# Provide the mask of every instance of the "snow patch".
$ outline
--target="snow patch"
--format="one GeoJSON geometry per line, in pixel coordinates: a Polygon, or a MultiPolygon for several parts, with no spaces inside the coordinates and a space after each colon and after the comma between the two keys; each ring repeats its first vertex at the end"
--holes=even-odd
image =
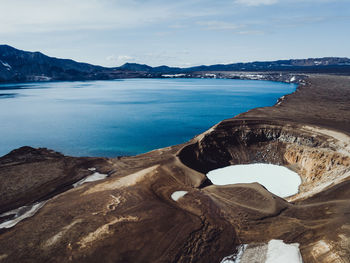
{"type": "Polygon", "coordinates": [[[30,79],[34,81],[51,81],[52,79],[53,78],[43,75],[39,76],[31,76],[30,79]]]}
{"type": "Polygon", "coordinates": [[[97,181],[105,179],[105,178],[109,176],[107,174],[103,174],[96,172],[92,174],[93,175],[88,176],[85,178],[73,184],[74,189],[75,188],[85,183],[97,181]]]}
{"type": "Polygon", "coordinates": [[[34,215],[38,210],[44,206],[47,201],[42,201],[44,202],[39,202],[32,205],[24,206],[21,207],[7,212],[0,215],[0,219],[4,217],[7,217],[12,215],[12,218],[1,223],[0,225],[0,229],[9,228],[13,227],[14,226],[21,221],[34,215]]]}
{"type": "Polygon", "coordinates": [[[265,76],[260,74],[244,74],[240,75],[242,76],[249,79],[254,80],[261,80],[265,79],[265,76]]]}
{"type": "Polygon", "coordinates": [[[216,78],[218,76],[216,74],[206,73],[205,76],[208,77],[212,78],[216,78]]]}
{"type": "Polygon", "coordinates": [[[176,191],[172,193],[171,198],[175,201],[177,201],[188,193],[188,191],[176,191]]]}
{"type": "MultiPolygon", "coordinates": [[[[48,200],[43,201],[35,203],[31,205],[23,206],[7,212],[0,214],[0,223],[2,218],[9,218],[11,219],[6,219],[1,223],[0,224],[0,229],[6,228],[10,228],[14,226],[23,220],[32,216],[41,208],[43,207],[48,200]]],[[[109,176],[106,174],[101,174],[97,172],[96,172],[91,175],[73,184],[74,188],[79,186],[85,183],[90,182],[96,181],[104,179],[109,176]]],[[[89,168],[88,170],[92,171],[96,170],[96,168],[89,168]]]]}
{"type": "Polygon", "coordinates": [[[269,244],[261,244],[258,246],[250,246],[247,244],[240,246],[237,253],[230,256],[224,258],[220,263],[227,263],[254,262],[277,263],[303,263],[302,258],[300,252],[298,243],[289,244],[285,244],[282,240],[270,240],[269,244]]]}
{"type": "Polygon", "coordinates": [[[276,106],[280,105],[283,101],[285,98],[285,96],[280,97],[277,101],[277,102],[276,106]]]}
{"type": "Polygon", "coordinates": [[[301,183],[301,179],[298,174],[285,167],[271,164],[250,164],[246,165],[234,165],[210,171],[206,176],[211,180],[213,184],[220,185],[234,184],[243,183],[252,183],[257,182],[263,185],[267,190],[276,195],[283,197],[287,197],[298,193],[298,188],[301,183]]]}
{"type": "Polygon", "coordinates": [[[280,262],[287,263],[303,263],[299,248],[299,244],[298,243],[286,244],[281,240],[270,240],[268,244],[267,258],[266,259],[265,263],[282,263],[280,262]]]}
{"type": "Polygon", "coordinates": [[[185,77],[187,75],[185,74],[163,74],[162,77],[171,78],[185,77]]]}
{"type": "Polygon", "coordinates": [[[222,259],[223,260],[219,263],[240,263],[245,250],[246,249],[248,245],[241,245],[238,250],[237,254],[234,254],[226,257],[222,259]]]}
{"type": "Polygon", "coordinates": [[[11,70],[12,68],[9,64],[0,60],[0,62],[3,66],[7,68],[7,70],[11,70]]]}

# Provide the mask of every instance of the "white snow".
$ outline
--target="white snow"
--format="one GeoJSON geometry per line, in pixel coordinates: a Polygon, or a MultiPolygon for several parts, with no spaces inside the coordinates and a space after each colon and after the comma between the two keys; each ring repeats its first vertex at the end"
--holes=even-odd
{"type": "Polygon", "coordinates": [[[280,97],[277,101],[277,102],[276,106],[280,105],[283,101],[285,98],[285,96],[280,97]]]}
{"type": "Polygon", "coordinates": [[[10,220],[5,221],[0,224],[0,229],[6,228],[10,228],[14,226],[18,223],[26,218],[33,216],[41,207],[43,207],[46,202],[47,201],[43,201],[43,202],[36,203],[32,205],[26,206],[21,207],[2,214],[1,213],[0,218],[3,217],[7,216],[14,215],[10,220]]]}
{"type": "Polygon", "coordinates": [[[290,244],[286,244],[281,240],[270,240],[268,244],[267,258],[266,259],[265,263],[282,263],[280,262],[287,263],[303,263],[299,248],[299,244],[297,243],[290,244]]]}
{"type": "Polygon", "coordinates": [[[246,78],[248,78],[252,80],[260,80],[265,78],[264,75],[256,74],[242,74],[240,75],[246,78]]]}
{"type": "Polygon", "coordinates": [[[184,196],[189,192],[187,191],[176,191],[172,193],[171,197],[174,201],[178,201],[178,199],[182,198],[184,196]]]}
{"type": "Polygon", "coordinates": [[[301,180],[298,174],[285,167],[271,164],[264,164],[258,163],[260,164],[234,165],[210,171],[206,176],[211,180],[213,184],[220,185],[234,184],[241,183],[251,183],[255,182],[259,183],[264,186],[267,190],[276,195],[283,197],[287,197],[298,193],[298,188],[301,183],[301,180]]]}
{"type": "Polygon", "coordinates": [[[173,78],[181,77],[185,77],[187,75],[185,74],[179,73],[181,74],[163,74],[162,77],[173,78]]]}
{"type": "Polygon", "coordinates": [[[205,76],[210,77],[216,78],[218,76],[215,74],[208,73],[206,74],[205,75],[205,76]]]}
{"type": "Polygon", "coordinates": [[[96,171],[96,168],[92,167],[93,168],[88,168],[89,171],[96,171]]]}
{"type": "Polygon", "coordinates": [[[11,70],[12,68],[9,64],[0,60],[0,63],[8,69],[6,70],[11,70]]]}
{"type": "Polygon", "coordinates": [[[46,76],[43,75],[39,76],[32,76],[31,80],[32,79],[34,81],[49,81],[53,78],[46,76]]]}
{"type": "MultiPolygon", "coordinates": [[[[0,229],[5,228],[10,228],[14,226],[18,223],[26,218],[33,216],[41,207],[43,207],[48,200],[40,202],[32,204],[34,205],[23,206],[19,208],[0,214],[0,219],[6,217],[12,216],[10,219],[0,223],[0,229]]],[[[73,187],[77,187],[85,183],[90,182],[96,181],[104,179],[109,176],[106,174],[101,174],[97,172],[96,172],[91,175],[73,184],[73,187]]],[[[93,171],[97,170],[96,169],[96,168],[88,168],[88,170],[93,171]]]]}
{"type": "Polygon", "coordinates": [[[96,172],[92,174],[93,175],[88,176],[85,178],[73,184],[73,187],[77,187],[85,183],[92,182],[104,179],[109,176],[107,174],[103,174],[96,172]]]}
{"type": "MultiPolygon", "coordinates": [[[[255,251],[252,253],[264,253],[262,254],[256,254],[255,258],[256,262],[262,262],[266,256],[265,263],[303,263],[302,258],[300,252],[298,243],[286,244],[281,240],[270,240],[268,244],[262,244],[265,246],[267,245],[267,250],[263,252],[261,251],[259,252],[255,251]]],[[[248,250],[255,249],[250,247],[249,248],[247,244],[240,246],[236,255],[232,255],[224,258],[220,263],[240,263],[241,261],[248,262],[247,260],[251,260],[253,259],[246,255],[253,252],[248,250]]]]}
{"type": "Polygon", "coordinates": [[[234,254],[226,257],[222,259],[223,260],[219,263],[240,263],[242,257],[246,248],[247,248],[247,245],[241,245],[238,250],[237,254],[236,255],[234,254]]]}

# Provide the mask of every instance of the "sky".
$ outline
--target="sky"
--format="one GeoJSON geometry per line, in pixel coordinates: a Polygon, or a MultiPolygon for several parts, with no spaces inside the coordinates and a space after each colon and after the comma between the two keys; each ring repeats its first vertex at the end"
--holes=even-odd
{"type": "Polygon", "coordinates": [[[268,61],[282,59],[336,56],[350,58],[350,0],[170,0],[0,0],[0,44],[7,44],[19,49],[30,51],[39,51],[47,55],[62,58],[69,58],[82,62],[112,67],[121,65],[127,62],[147,64],[153,66],[164,65],[186,67],[212,64],[257,61],[268,61]]]}

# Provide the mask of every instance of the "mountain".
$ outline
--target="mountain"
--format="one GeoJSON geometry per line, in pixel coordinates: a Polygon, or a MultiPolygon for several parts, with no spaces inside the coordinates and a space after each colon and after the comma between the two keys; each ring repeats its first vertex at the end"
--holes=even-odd
{"type": "Polygon", "coordinates": [[[110,68],[77,62],[70,59],[61,59],[47,56],[39,52],[31,52],[19,50],[7,45],[0,45],[0,82],[18,82],[41,81],[70,80],[97,80],[123,78],[133,78],[137,77],[142,78],[162,77],[162,74],[171,74],[201,72],[216,71],[273,71],[296,72],[343,73],[350,74],[350,58],[331,57],[321,58],[297,59],[259,62],[224,64],[220,64],[207,66],[205,65],[187,68],[170,67],[166,66],[153,67],[143,64],[131,63],[127,63],[119,67],[110,68]]]}
{"type": "MultiPolygon", "coordinates": [[[[7,45],[0,45],[0,82],[15,82],[38,81],[65,80],[87,80],[108,79],[134,76],[128,70],[107,68],[90,64],[77,62],[69,59],[61,59],[47,56],[39,52],[30,52],[19,50],[7,45]]],[[[142,74],[135,74],[139,77],[142,77],[142,74]]]]}
{"type": "Polygon", "coordinates": [[[175,73],[188,72],[192,72],[195,70],[190,70],[193,68],[186,68],[172,67],[164,66],[166,65],[156,67],[152,67],[144,64],[130,63],[125,63],[125,64],[118,68],[115,69],[121,69],[125,70],[142,72],[153,73],[175,73]]]}
{"type": "Polygon", "coordinates": [[[225,65],[221,64],[208,66],[201,66],[189,68],[189,70],[194,71],[288,71],[311,72],[319,71],[324,72],[350,72],[350,58],[328,57],[324,58],[319,58],[297,59],[283,60],[273,61],[257,62],[241,63],[229,64],[225,65]]]}
{"type": "Polygon", "coordinates": [[[314,72],[337,73],[350,73],[350,58],[330,57],[323,58],[294,59],[286,60],[242,63],[226,64],[206,65],[184,68],[163,66],[157,67],[152,67],[143,64],[127,63],[120,67],[119,69],[125,69],[133,71],[152,73],[184,73],[216,71],[278,71],[301,72],[314,72]]]}
{"type": "Polygon", "coordinates": [[[0,80],[4,81],[8,80],[15,81],[51,80],[60,80],[81,78],[93,73],[102,71],[102,67],[92,65],[84,63],[80,63],[67,59],[60,59],[49,57],[39,52],[28,52],[19,50],[7,45],[0,45],[0,80]]]}

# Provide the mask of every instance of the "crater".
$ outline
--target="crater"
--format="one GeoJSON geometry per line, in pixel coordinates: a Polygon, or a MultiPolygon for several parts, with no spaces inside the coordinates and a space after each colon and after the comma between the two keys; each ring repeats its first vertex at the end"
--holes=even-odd
{"type": "MultiPolygon", "coordinates": [[[[232,165],[264,163],[284,166],[300,174],[301,182],[298,193],[288,198],[289,201],[307,198],[347,179],[350,175],[350,136],[315,126],[307,126],[289,122],[278,121],[246,120],[237,120],[231,119],[223,121],[206,132],[196,137],[188,144],[179,151],[178,156],[182,163],[196,171],[206,174],[210,171],[232,165]]],[[[201,186],[209,185],[207,182],[201,186]]]]}

